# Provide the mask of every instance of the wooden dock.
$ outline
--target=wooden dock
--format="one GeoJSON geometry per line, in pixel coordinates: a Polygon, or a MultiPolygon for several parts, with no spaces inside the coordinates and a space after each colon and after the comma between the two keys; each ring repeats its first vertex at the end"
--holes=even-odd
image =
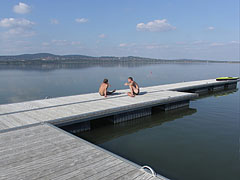
{"type": "Polygon", "coordinates": [[[56,125],[63,124],[81,122],[88,121],[92,119],[100,118],[105,116],[109,116],[139,109],[144,109],[148,107],[157,106],[157,105],[166,104],[178,101],[187,100],[197,97],[197,94],[179,92],[171,91],[154,91],[149,90],[146,94],[140,95],[134,98],[131,98],[126,95],[126,92],[120,92],[119,95],[109,96],[108,98],[100,97],[97,93],[82,95],[63,97],[43,100],[31,101],[27,102],[3,105],[0,106],[0,129],[5,129],[17,127],[32,124],[46,122],[51,123],[56,125]]]}
{"type": "Polygon", "coordinates": [[[131,98],[126,95],[127,90],[120,90],[114,95],[105,98],[96,93],[78,95],[10,104],[0,105],[0,179],[168,179],[159,175],[155,177],[145,171],[141,170],[139,166],[74,136],[56,127],[76,123],[82,123],[82,130],[90,130],[90,121],[105,117],[114,123],[125,121],[151,114],[151,109],[156,107],[166,111],[189,105],[189,101],[195,98],[200,94],[227,89],[233,89],[237,87],[237,81],[217,81],[213,79],[208,80],[188,82],[148,87],[143,87],[139,96],[131,98]]]}
{"type": "Polygon", "coordinates": [[[36,125],[0,133],[0,179],[16,180],[19,179],[29,180],[40,179],[48,180],[83,179],[107,179],[111,180],[116,179],[145,179],[152,180],[167,179],[163,177],[155,177],[148,173],[140,169],[140,166],[136,165],[106,151],[91,144],[90,144],[79,138],[69,134],[60,129],[48,124],[44,124],[42,125],[36,125]]]}

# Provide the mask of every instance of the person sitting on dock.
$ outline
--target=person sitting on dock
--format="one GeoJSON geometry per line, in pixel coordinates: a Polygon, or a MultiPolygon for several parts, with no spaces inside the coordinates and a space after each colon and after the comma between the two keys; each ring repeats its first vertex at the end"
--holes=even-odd
{"type": "Polygon", "coordinates": [[[125,83],[126,86],[129,86],[131,92],[126,93],[129,95],[127,96],[134,97],[136,96],[134,95],[138,95],[140,92],[139,86],[134,80],[133,82],[133,78],[131,77],[128,78],[128,83],[125,83]]]}
{"type": "Polygon", "coordinates": [[[107,95],[109,95],[113,94],[116,90],[115,88],[113,91],[107,91],[108,87],[110,87],[110,84],[108,83],[108,79],[104,79],[102,84],[100,86],[99,90],[99,94],[102,96],[107,97],[107,95]]]}

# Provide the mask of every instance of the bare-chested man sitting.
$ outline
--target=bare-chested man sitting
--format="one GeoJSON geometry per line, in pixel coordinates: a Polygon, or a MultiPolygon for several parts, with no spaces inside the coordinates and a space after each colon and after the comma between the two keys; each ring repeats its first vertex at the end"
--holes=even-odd
{"type": "Polygon", "coordinates": [[[116,90],[115,88],[114,90],[109,92],[108,90],[107,92],[108,87],[110,87],[110,84],[108,83],[108,79],[104,79],[102,84],[100,86],[99,90],[99,94],[102,96],[107,97],[107,95],[109,95],[113,94],[116,90]]]}
{"type": "Polygon", "coordinates": [[[135,97],[136,94],[137,96],[140,92],[139,86],[135,81],[134,82],[132,77],[131,77],[128,78],[128,83],[125,83],[126,86],[129,86],[130,90],[131,91],[126,94],[129,94],[127,95],[131,97],[135,97]]]}

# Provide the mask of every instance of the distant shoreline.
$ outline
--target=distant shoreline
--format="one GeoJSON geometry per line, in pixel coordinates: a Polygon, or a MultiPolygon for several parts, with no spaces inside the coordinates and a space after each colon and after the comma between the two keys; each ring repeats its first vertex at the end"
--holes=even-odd
{"type": "Polygon", "coordinates": [[[96,57],[80,55],[57,55],[46,53],[40,53],[36,54],[27,54],[12,56],[0,56],[0,65],[38,65],[59,64],[113,64],[123,64],[127,63],[136,64],[177,64],[182,63],[180,64],[199,63],[240,63],[240,61],[227,61],[205,60],[183,59],[170,60],[164,59],[145,58],[141,57],[130,56],[126,57],[122,57],[106,56],[96,57]]]}

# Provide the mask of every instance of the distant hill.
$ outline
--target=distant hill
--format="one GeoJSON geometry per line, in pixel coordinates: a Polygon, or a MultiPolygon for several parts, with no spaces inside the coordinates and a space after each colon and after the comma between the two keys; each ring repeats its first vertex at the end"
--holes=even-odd
{"type": "Polygon", "coordinates": [[[160,59],[148,58],[138,57],[132,56],[124,57],[106,56],[96,57],[81,55],[56,55],[48,53],[39,53],[35,54],[26,54],[11,56],[0,56],[0,64],[33,64],[52,63],[56,64],[63,63],[112,63],[127,62],[138,63],[136,62],[145,63],[239,63],[239,61],[222,61],[204,60],[182,59],[172,60],[160,59]]]}
{"type": "Polygon", "coordinates": [[[83,58],[91,58],[90,56],[76,55],[63,55],[65,56],[56,55],[48,53],[38,53],[36,54],[26,54],[11,56],[0,56],[0,61],[2,60],[6,61],[4,60],[12,61],[33,60],[62,60],[68,58],[72,59],[72,58],[76,59],[83,58]]]}

